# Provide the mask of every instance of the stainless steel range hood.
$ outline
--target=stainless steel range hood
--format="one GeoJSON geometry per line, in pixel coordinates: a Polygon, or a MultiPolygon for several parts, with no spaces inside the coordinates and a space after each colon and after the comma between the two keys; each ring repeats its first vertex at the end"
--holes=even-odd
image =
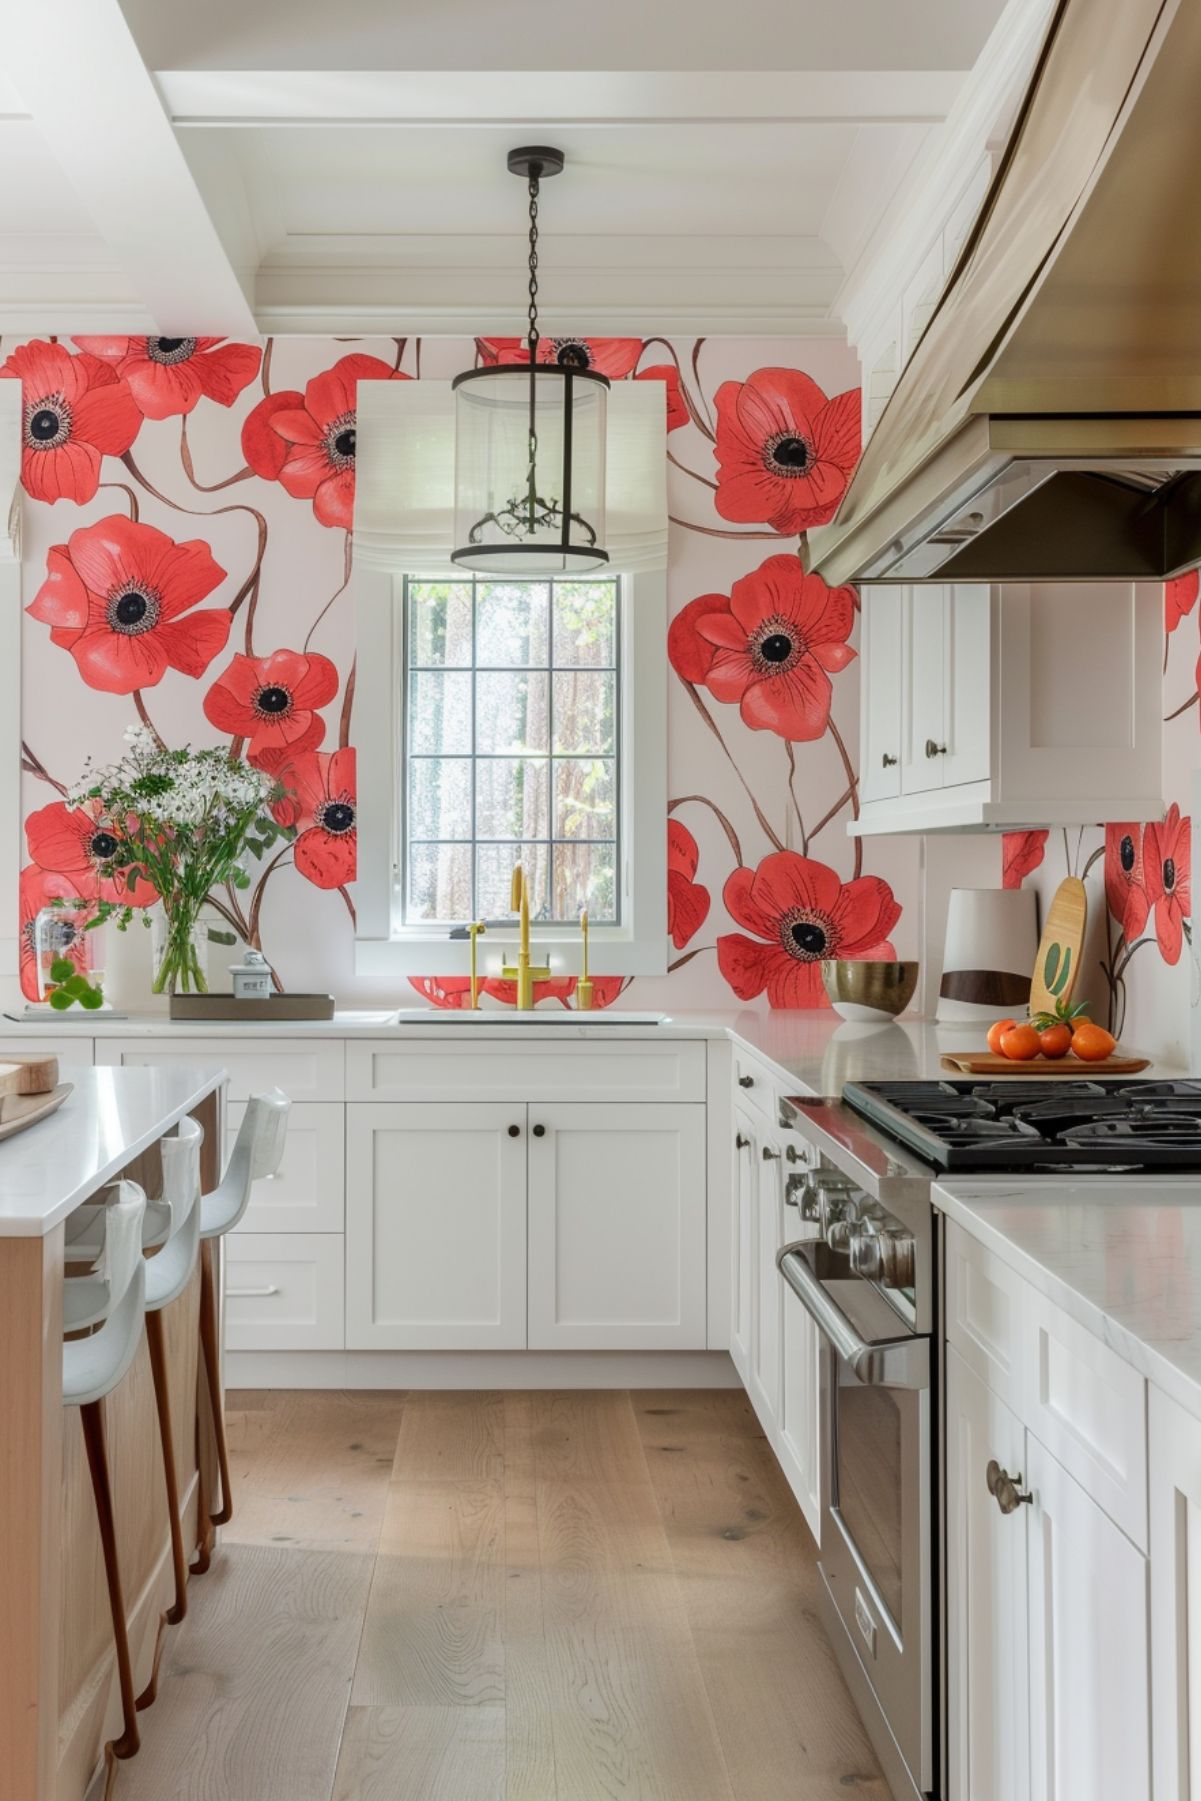
{"type": "Polygon", "coordinates": [[[1196,183],[1201,157],[1201,0],[1060,0],[1002,162],[960,260],[875,429],[834,523],[812,534],[810,561],[829,582],[1161,579],[1201,562],[1201,210],[1196,183]]]}

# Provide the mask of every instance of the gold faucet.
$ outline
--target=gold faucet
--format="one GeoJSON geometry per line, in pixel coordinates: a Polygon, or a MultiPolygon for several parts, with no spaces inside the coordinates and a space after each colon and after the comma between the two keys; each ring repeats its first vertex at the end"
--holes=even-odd
{"type": "Polygon", "coordinates": [[[594,986],[589,974],[588,938],[589,930],[588,913],[586,907],[580,914],[580,926],[582,938],[582,973],[576,988],[576,1006],[578,1010],[591,1010],[593,1005],[594,986]]]}
{"type": "Polygon", "coordinates": [[[534,1003],[534,982],[551,978],[550,966],[530,964],[530,925],[528,884],[520,863],[513,868],[510,908],[519,913],[520,927],[520,943],[517,964],[502,966],[502,979],[516,981],[517,987],[517,1010],[532,1010],[534,1003]]]}

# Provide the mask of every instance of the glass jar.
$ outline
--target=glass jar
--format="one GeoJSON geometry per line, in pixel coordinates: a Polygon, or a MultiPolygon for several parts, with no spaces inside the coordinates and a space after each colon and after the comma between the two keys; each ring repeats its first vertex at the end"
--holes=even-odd
{"type": "Polygon", "coordinates": [[[104,1004],[103,924],[95,924],[96,908],[95,900],[64,898],[42,908],[35,917],[33,936],[38,1003],[49,1005],[55,1012],[95,1011],[104,1004]]]}

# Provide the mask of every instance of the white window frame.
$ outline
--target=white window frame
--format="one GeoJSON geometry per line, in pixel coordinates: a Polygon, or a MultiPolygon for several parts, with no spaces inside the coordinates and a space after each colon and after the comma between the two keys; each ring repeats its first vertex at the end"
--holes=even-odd
{"type": "MultiPolygon", "coordinates": [[[[469,942],[448,937],[446,928],[402,924],[400,898],[405,696],[400,680],[404,578],[431,579],[429,568],[394,571],[357,564],[351,579],[355,602],[357,674],[351,739],[358,751],[358,877],[353,887],[357,915],[354,969],[359,976],[378,981],[409,976],[466,975],[470,966],[469,942]]],[[[627,574],[616,568],[622,584],[619,779],[621,791],[620,924],[593,926],[590,932],[590,970],[597,975],[656,975],[667,971],[666,862],[667,778],[667,603],[665,570],[627,574]]],[[[573,926],[531,924],[531,953],[557,975],[579,974],[581,937],[573,926]]],[[[519,932],[513,927],[490,927],[479,943],[480,974],[495,975],[514,955],[519,932]]],[[[431,578],[455,579],[452,572],[431,578]]]]}

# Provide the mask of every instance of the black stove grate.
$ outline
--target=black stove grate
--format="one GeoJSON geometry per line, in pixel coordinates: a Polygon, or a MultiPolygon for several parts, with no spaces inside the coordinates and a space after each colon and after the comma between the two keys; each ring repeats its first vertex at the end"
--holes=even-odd
{"type": "Polygon", "coordinates": [[[999,1082],[941,1080],[848,1083],[843,1098],[853,1108],[938,1171],[960,1172],[1201,1173],[1201,1080],[1144,1081],[1065,1080],[1052,1094],[1049,1080],[1012,1078],[999,1082]]]}

